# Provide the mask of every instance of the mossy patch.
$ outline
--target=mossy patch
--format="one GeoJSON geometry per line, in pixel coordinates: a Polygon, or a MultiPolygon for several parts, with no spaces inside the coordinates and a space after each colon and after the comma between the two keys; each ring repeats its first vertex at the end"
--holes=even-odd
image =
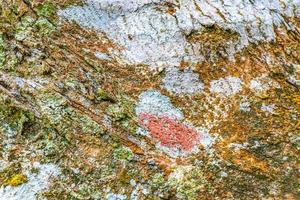
{"type": "Polygon", "coordinates": [[[98,88],[96,94],[96,99],[99,101],[113,101],[113,99],[111,95],[104,89],[102,88],[98,88]]]}
{"type": "Polygon", "coordinates": [[[118,103],[116,104],[110,105],[107,110],[108,115],[111,117],[112,121],[118,124],[124,129],[129,132],[133,134],[136,132],[137,126],[137,120],[135,112],[135,101],[129,97],[125,95],[121,95],[117,96],[118,103]]]}
{"type": "Polygon", "coordinates": [[[37,27],[39,33],[43,36],[48,36],[52,33],[54,32],[56,27],[47,19],[45,18],[41,18],[36,21],[34,25],[36,26],[34,27],[37,27]]]}
{"type": "Polygon", "coordinates": [[[169,187],[177,189],[176,190],[176,197],[179,199],[183,199],[194,200],[198,199],[201,192],[206,193],[210,193],[211,187],[209,184],[200,168],[191,166],[181,166],[174,170],[176,171],[169,178],[168,182],[167,183],[169,187]]]}
{"type": "Polygon", "coordinates": [[[115,150],[113,154],[114,158],[114,159],[125,162],[129,162],[131,159],[132,161],[132,159],[134,155],[130,148],[122,146],[116,149],[115,150]]]}
{"type": "Polygon", "coordinates": [[[15,37],[15,39],[19,41],[23,41],[27,37],[29,36],[33,28],[34,21],[35,21],[32,17],[28,16],[24,16],[21,20],[21,21],[16,24],[15,37]]]}
{"type": "Polygon", "coordinates": [[[46,3],[42,4],[41,3],[38,7],[37,5],[36,12],[37,10],[37,15],[43,17],[47,17],[45,18],[52,17],[56,12],[56,7],[51,3],[46,3]]]}
{"type": "Polygon", "coordinates": [[[103,130],[98,123],[97,123],[88,116],[80,113],[76,111],[76,110],[69,106],[67,100],[62,97],[55,94],[49,93],[40,93],[38,103],[46,119],[48,119],[51,125],[55,127],[60,132],[64,134],[71,134],[77,132],[81,132],[87,134],[102,134],[103,130]]]}
{"type": "Polygon", "coordinates": [[[34,118],[34,116],[30,113],[29,113],[17,108],[12,108],[7,105],[3,104],[0,104],[0,130],[4,132],[7,136],[11,137],[12,136],[16,136],[16,135],[21,133],[24,127],[24,125],[25,123],[33,120],[34,118]]]}
{"type": "Polygon", "coordinates": [[[5,55],[6,57],[5,50],[5,46],[4,35],[0,33],[0,68],[4,65],[5,61],[5,55]]]}

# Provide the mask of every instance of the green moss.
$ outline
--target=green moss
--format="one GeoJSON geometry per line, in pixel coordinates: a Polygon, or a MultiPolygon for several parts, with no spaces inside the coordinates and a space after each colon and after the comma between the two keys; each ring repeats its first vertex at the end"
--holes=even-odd
{"type": "Polygon", "coordinates": [[[110,105],[107,110],[107,114],[111,117],[112,121],[117,123],[123,128],[127,131],[133,134],[135,134],[137,127],[137,121],[135,113],[135,101],[129,97],[125,95],[121,95],[117,97],[118,101],[118,103],[113,105],[110,105]]]}
{"type": "Polygon", "coordinates": [[[49,120],[49,123],[53,126],[60,132],[64,134],[70,134],[78,132],[89,134],[102,134],[103,130],[98,123],[94,121],[89,117],[85,115],[80,113],[68,105],[68,101],[61,96],[56,94],[48,93],[40,93],[38,98],[38,104],[45,118],[49,120]]]}
{"type": "Polygon", "coordinates": [[[210,193],[211,191],[211,187],[205,178],[204,174],[202,172],[199,168],[191,166],[179,166],[175,171],[173,175],[169,178],[168,183],[169,187],[177,189],[176,190],[176,195],[178,199],[183,199],[194,200],[198,199],[200,191],[201,192],[206,192],[210,193]]]}
{"type": "Polygon", "coordinates": [[[4,65],[5,61],[5,55],[6,57],[5,50],[5,43],[3,34],[0,33],[0,68],[4,65]]]}
{"type": "Polygon", "coordinates": [[[102,88],[98,88],[96,95],[96,99],[100,101],[103,100],[109,100],[110,98],[107,92],[103,89],[102,88]]]}
{"type": "Polygon", "coordinates": [[[36,26],[34,27],[37,27],[39,33],[43,36],[48,36],[52,33],[54,32],[56,27],[48,20],[44,18],[41,18],[37,20],[34,25],[36,26]]]}
{"type": "Polygon", "coordinates": [[[0,104],[0,130],[8,136],[11,137],[16,136],[16,135],[21,133],[24,127],[24,124],[29,121],[32,120],[33,120],[33,118],[32,114],[29,113],[17,108],[12,107],[8,107],[10,106],[4,104],[0,104]]]}
{"type": "Polygon", "coordinates": [[[56,8],[53,4],[49,3],[45,3],[43,4],[42,4],[38,6],[37,7],[37,15],[42,17],[46,17],[47,18],[53,16],[56,12],[56,8]]]}
{"type": "Polygon", "coordinates": [[[132,153],[131,149],[127,147],[122,146],[116,149],[115,150],[113,154],[114,159],[125,162],[130,162],[128,161],[132,160],[134,154],[132,153]]]}
{"type": "Polygon", "coordinates": [[[19,41],[23,41],[25,38],[29,36],[33,28],[32,27],[34,23],[35,20],[32,17],[28,16],[24,16],[21,20],[21,21],[16,24],[15,37],[15,39],[19,41]]]}
{"type": "Polygon", "coordinates": [[[162,173],[157,173],[153,175],[151,182],[151,186],[155,188],[158,188],[164,185],[165,181],[164,178],[164,174],[162,173]]]}

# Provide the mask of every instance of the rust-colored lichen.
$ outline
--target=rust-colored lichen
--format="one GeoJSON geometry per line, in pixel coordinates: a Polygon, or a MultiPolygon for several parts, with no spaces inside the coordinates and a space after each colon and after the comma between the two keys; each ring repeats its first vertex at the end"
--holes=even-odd
{"type": "Polygon", "coordinates": [[[185,151],[190,151],[196,145],[199,140],[199,136],[196,130],[178,121],[165,116],[158,117],[154,115],[144,113],[139,116],[140,123],[147,128],[151,136],[160,142],[164,146],[172,148],[174,147],[179,148],[185,151]]]}

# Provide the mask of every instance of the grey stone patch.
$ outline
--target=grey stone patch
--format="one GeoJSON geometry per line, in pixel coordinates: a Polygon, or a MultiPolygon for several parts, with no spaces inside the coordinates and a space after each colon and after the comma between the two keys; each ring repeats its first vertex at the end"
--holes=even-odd
{"type": "Polygon", "coordinates": [[[103,117],[102,121],[105,126],[110,129],[112,128],[112,121],[110,117],[111,116],[109,116],[105,114],[103,117]]]}
{"type": "Polygon", "coordinates": [[[185,151],[183,151],[178,148],[172,148],[164,146],[163,147],[160,143],[156,143],[156,145],[155,145],[157,149],[163,152],[169,156],[169,157],[174,158],[182,157],[186,157],[192,154],[195,154],[199,152],[199,148],[196,146],[191,150],[187,152],[185,151]]]}
{"type": "Polygon", "coordinates": [[[261,75],[263,76],[257,77],[255,78],[250,81],[249,89],[250,87],[250,89],[255,91],[256,93],[260,93],[268,90],[272,88],[280,88],[280,86],[278,82],[272,79],[266,75],[261,75]]]}
{"type": "Polygon", "coordinates": [[[35,169],[38,169],[38,173],[31,173],[28,171],[25,173],[28,178],[28,182],[16,187],[6,186],[2,186],[0,189],[0,200],[18,200],[22,199],[27,200],[34,200],[37,198],[36,195],[46,190],[49,186],[49,182],[50,178],[60,176],[61,172],[59,167],[53,164],[41,164],[36,162],[36,163],[32,164],[35,169]]]}
{"type": "Polygon", "coordinates": [[[197,131],[200,135],[201,136],[199,140],[199,143],[204,146],[205,149],[207,150],[211,147],[215,140],[215,138],[214,138],[209,134],[209,130],[205,128],[198,128],[197,131]]]}
{"type": "Polygon", "coordinates": [[[262,41],[270,41],[275,40],[275,27],[284,26],[289,30],[295,29],[291,23],[286,22],[284,17],[295,17],[300,16],[300,0],[262,0],[258,1],[232,0],[221,1],[199,0],[187,0],[183,1],[171,0],[142,0],[138,1],[130,0],[86,0],[86,5],[82,6],[71,6],[63,10],[57,12],[62,17],[70,20],[74,20],[83,27],[95,29],[106,34],[119,45],[125,47],[125,50],[120,52],[112,52],[120,61],[131,64],[147,64],[153,68],[172,66],[179,66],[182,60],[192,63],[202,62],[205,58],[201,54],[201,46],[189,43],[185,37],[193,32],[205,30],[205,26],[210,26],[215,24],[226,30],[232,30],[240,35],[239,41],[234,41],[228,42],[226,52],[229,58],[234,58],[234,54],[250,44],[262,41]],[[166,12],[168,8],[160,3],[169,2],[177,11],[172,15],[166,12]],[[157,7],[163,10],[163,12],[159,11],[157,7]]]}
{"type": "Polygon", "coordinates": [[[261,107],[261,109],[264,113],[265,112],[266,115],[273,114],[275,109],[276,109],[276,105],[274,104],[267,105],[263,104],[261,107]]]}
{"type": "Polygon", "coordinates": [[[141,114],[150,114],[158,116],[163,116],[168,117],[172,119],[182,120],[184,119],[184,115],[183,114],[179,109],[174,107],[167,96],[162,95],[159,91],[151,89],[142,93],[139,98],[139,100],[135,110],[138,117],[141,114]]]}
{"type": "Polygon", "coordinates": [[[95,55],[98,59],[105,60],[111,60],[111,57],[108,55],[104,53],[100,52],[96,52],[95,55]]]}
{"type": "Polygon", "coordinates": [[[300,76],[300,64],[294,64],[293,67],[293,73],[288,76],[288,81],[293,84],[297,86],[300,86],[300,79],[296,78],[299,77],[300,77],[299,74],[300,76]]]}
{"type": "Polygon", "coordinates": [[[211,81],[210,86],[210,92],[220,94],[220,95],[228,97],[236,94],[242,90],[242,82],[239,78],[235,77],[228,76],[228,77],[218,79],[218,80],[211,81]]]}
{"type": "Polygon", "coordinates": [[[242,102],[240,105],[239,111],[240,109],[240,111],[249,112],[251,111],[251,107],[249,106],[252,105],[248,102],[242,102]]]}
{"type": "Polygon", "coordinates": [[[199,80],[199,76],[198,74],[193,72],[192,69],[185,69],[182,71],[175,67],[171,67],[166,69],[166,76],[163,78],[162,83],[163,81],[162,87],[166,89],[168,91],[176,95],[185,94],[191,95],[202,91],[204,87],[204,84],[199,80]]]}
{"type": "Polygon", "coordinates": [[[127,195],[120,194],[116,194],[111,192],[106,195],[106,200],[123,200],[127,199],[127,195]]]}

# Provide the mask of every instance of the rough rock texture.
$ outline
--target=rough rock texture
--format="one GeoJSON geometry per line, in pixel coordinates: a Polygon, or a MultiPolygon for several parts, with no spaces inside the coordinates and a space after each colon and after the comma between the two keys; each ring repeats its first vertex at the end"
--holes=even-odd
{"type": "Polygon", "coordinates": [[[299,199],[300,135],[300,0],[181,0],[50,0],[0,0],[0,200],[15,199],[128,199],[132,200],[155,199],[178,199],[182,200],[217,199],[299,199]]]}
{"type": "Polygon", "coordinates": [[[200,31],[204,31],[208,27],[218,26],[229,34],[236,33],[237,38],[233,37],[224,41],[223,48],[218,50],[227,57],[233,59],[235,53],[252,43],[263,41],[271,41],[275,40],[275,27],[284,26],[290,30],[295,30],[294,25],[285,20],[288,17],[295,17],[300,15],[300,0],[285,1],[275,0],[271,1],[267,0],[256,1],[240,0],[213,1],[205,0],[185,0],[181,1],[173,0],[156,0],[130,1],[124,0],[118,1],[104,0],[88,0],[84,6],[72,6],[59,11],[59,15],[71,20],[74,20],[84,27],[91,28],[104,32],[113,40],[126,49],[115,55],[119,58],[124,58],[128,63],[135,64],[148,64],[154,68],[164,66],[178,66],[182,61],[197,62],[205,59],[205,54],[203,44],[208,41],[190,42],[191,38],[200,31]]]}

